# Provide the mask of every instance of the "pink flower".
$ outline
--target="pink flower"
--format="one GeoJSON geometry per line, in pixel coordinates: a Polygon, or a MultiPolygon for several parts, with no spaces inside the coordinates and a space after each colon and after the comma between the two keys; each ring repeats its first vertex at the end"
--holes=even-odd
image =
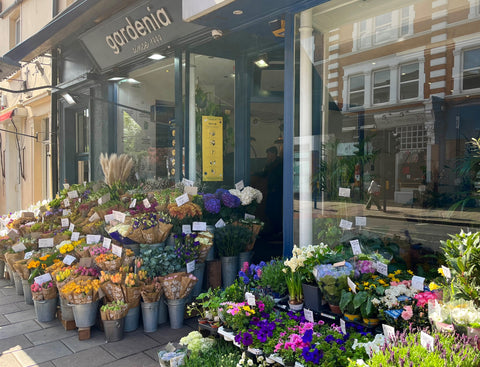
{"type": "Polygon", "coordinates": [[[426,291],[428,292],[424,292],[416,294],[414,297],[417,301],[417,305],[420,307],[422,307],[428,304],[429,300],[433,300],[438,299],[438,295],[433,292],[426,291]]]}
{"type": "Polygon", "coordinates": [[[249,268],[249,264],[248,262],[244,262],[242,267],[242,271],[246,273],[247,271],[248,273],[249,268]]]}
{"type": "Polygon", "coordinates": [[[401,315],[403,319],[407,321],[408,320],[413,316],[413,313],[412,306],[404,306],[404,310],[401,315]]]}

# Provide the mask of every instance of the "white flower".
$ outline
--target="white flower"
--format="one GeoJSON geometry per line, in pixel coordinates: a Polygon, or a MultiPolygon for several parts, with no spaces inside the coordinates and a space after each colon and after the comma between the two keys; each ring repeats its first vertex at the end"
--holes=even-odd
{"type": "Polygon", "coordinates": [[[249,366],[253,366],[253,362],[250,358],[247,363],[249,366]]]}

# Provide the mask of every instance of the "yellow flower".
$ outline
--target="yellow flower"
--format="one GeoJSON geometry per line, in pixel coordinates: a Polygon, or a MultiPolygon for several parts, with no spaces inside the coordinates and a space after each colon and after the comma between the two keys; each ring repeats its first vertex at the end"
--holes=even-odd
{"type": "Polygon", "coordinates": [[[438,273],[442,275],[442,276],[446,276],[444,274],[443,268],[438,268],[438,273]]]}
{"type": "Polygon", "coordinates": [[[388,277],[392,279],[392,277],[393,279],[395,275],[393,273],[389,273],[391,274],[388,274],[388,277]]]}
{"type": "Polygon", "coordinates": [[[414,273],[412,270],[411,270],[407,270],[408,274],[412,275],[413,277],[414,273]]]}
{"type": "Polygon", "coordinates": [[[429,284],[429,288],[431,292],[432,291],[440,288],[436,283],[432,282],[429,284]]]}

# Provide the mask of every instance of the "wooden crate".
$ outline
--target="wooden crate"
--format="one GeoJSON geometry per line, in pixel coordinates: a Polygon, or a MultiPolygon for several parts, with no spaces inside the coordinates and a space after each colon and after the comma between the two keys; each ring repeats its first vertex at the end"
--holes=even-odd
{"type": "Polygon", "coordinates": [[[77,329],[76,328],[76,325],[74,320],[63,320],[61,310],[58,310],[57,313],[57,318],[59,319],[63,326],[66,331],[73,330],[77,329]]]}
{"type": "Polygon", "coordinates": [[[86,340],[90,339],[91,335],[91,328],[89,327],[87,328],[78,328],[78,336],[79,340],[86,340]]]}

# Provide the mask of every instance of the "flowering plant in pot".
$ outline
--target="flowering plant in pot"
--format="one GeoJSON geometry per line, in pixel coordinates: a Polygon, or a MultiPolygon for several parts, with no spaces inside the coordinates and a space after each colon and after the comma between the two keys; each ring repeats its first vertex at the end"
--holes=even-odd
{"type": "Polygon", "coordinates": [[[278,259],[274,259],[269,262],[262,268],[262,272],[261,276],[257,282],[257,286],[261,288],[264,293],[269,294],[274,298],[278,299],[285,295],[287,291],[286,281],[285,278],[286,274],[283,272],[284,264],[282,260],[278,259]]]}
{"type": "Polygon", "coordinates": [[[216,229],[214,239],[214,243],[220,257],[225,257],[238,256],[238,254],[244,250],[247,243],[251,237],[251,231],[244,227],[231,225],[227,225],[216,229]]]}
{"type": "Polygon", "coordinates": [[[335,306],[339,304],[342,291],[348,289],[347,278],[353,274],[353,266],[348,262],[343,262],[339,265],[335,264],[328,264],[316,265],[314,268],[313,273],[322,292],[324,297],[329,304],[335,306]]]}
{"type": "Polygon", "coordinates": [[[197,260],[200,254],[200,250],[201,246],[199,241],[197,239],[197,234],[195,233],[186,234],[182,232],[180,235],[174,234],[175,248],[175,252],[179,258],[183,261],[185,265],[193,260],[197,260]]]}

